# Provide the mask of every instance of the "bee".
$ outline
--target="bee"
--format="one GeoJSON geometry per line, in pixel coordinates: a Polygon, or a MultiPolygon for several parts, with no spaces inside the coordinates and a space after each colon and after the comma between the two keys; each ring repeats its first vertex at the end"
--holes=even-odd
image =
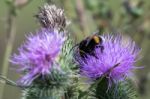
{"type": "Polygon", "coordinates": [[[104,48],[103,43],[103,39],[100,35],[96,34],[95,34],[91,36],[90,36],[83,40],[79,43],[77,49],[77,53],[79,53],[79,55],[83,58],[87,57],[87,55],[91,55],[96,57],[94,50],[96,48],[100,48],[101,52],[103,52],[104,48]]]}

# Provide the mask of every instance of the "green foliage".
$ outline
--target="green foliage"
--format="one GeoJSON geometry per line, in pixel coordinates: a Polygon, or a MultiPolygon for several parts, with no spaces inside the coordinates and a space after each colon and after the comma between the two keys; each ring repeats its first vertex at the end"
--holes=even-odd
{"type": "MultiPolygon", "coordinates": [[[[75,69],[76,67],[72,60],[72,52],[71,50],[73,46],[73,44],[72,40],[68,37],[63,47],[62,52],[58,60],[61,70],[54,68],[50,75],[43,78],[44,77],[39,77],[35,80],[31,86],[28,86],[23,89],[23,99],[137,99],[135,90],[134,89],[131,84],[128,80],[125,82],[120,82],[116,84],[112,84],[112,86],[108,88],[108,81],[105,79],[97,83],[97,81],[90,86],[88,90],[84,91],[78,90],[78,77],[77,72],[79,71],[75,69]]],[[[110,0],[106,1],[107,0],[84,0],[85,2],[85,7],[90,10],[94,18],[98,24],[97,25],[101,32],[101,34],[103,30],[106,31],[108,27],[110,29],[106,32],[110,32],[119,31],[132,35],[136,40],[141,43],[144,49],[145,49],[149,46],[145,45],[149,42],[147,38],[149,37],[149,29],[148,27],[147,29],[145,24],[149,22],[148,18],[143,19],[146,14],[144,14],[142,8],[137,6],[133,7],[132,6],[131,12],[127,10],[124,6],[119,6],[122,5],[122,4],[113,6],[113,8],[110,7],[110,0]],[[145,40],[141,37],[145,37],[146,39],[145,40]],[[111,12],[113,17],[108,17],[111,16],[111,12]],[[114,9],[115,7],[116,6],[117,9],[114,9]],[[142,42],[141,40],[143,40],[143,44],[142,42]]],[[[7,0],[7,3],[11,10],[12,9],[16,9],[12,4],[12,0],[7,0]]],[[[11,14],[16,15],[17,10],[13,10],[11,14]]],[[[73,24],[78,20],[74,18],[75,22],[73,22],[73,24]]],[[[63,5],[69,6],[68,3],[67,3],[63,5]]],[[[79,30],[75,29],[75,33],[79,30]]],[[[148,52],[146,49],[144,53],[148,52]]],[[[69,14],[74,12],[70,11],[69,14]]],[[[89,27],[92,25],[90,22],[89,27]]],[[[62,2],[68,2],[66,1],[60,1],[62,2]]],[[[50,1],[52,0],[48,0],[46,1],[50,1]]],[[[72,9],[74,10],[74,6],[72,9]]],[[[147,62],[149,62],[148,59],[147,62]]]]}
{"type": "Polygon", "coordinates": [[[60,68],[54,65],[52,69],[51,67],[50,75],[43,76],[39,76],[37,79],[35,79],[31,85],[31,86],[26,87],[23,91],[23,99],[60,99],[64,97],[64,99],[77,99],[77,86],[76,81],[77,83],[77,78],[75,74],[76,74],[75,71],[72,71],[72,68],[75,66],[73,62],[72,61],[72,52],[70,51],[72,47],[72,41],[68,39],[69,40],[66,40],[63,48],[59,58],[58,61],[59,66],[60,64],[60,68]]]}
{"type": "Polygon", "coordinates": [[[62,94],[63,90],[61,89],[56,88],[52,87],[54,88],[48,87],[49,88],[44,87],[46,88],[42,87],[42,89],[37,87],[36,88],[34,87],[35,88],[29,87],[31,88],[25,88],[27,89],[23,90],[23,95],[22,99],[61,99],[62,96],[63,98],[63,92],[62,94]]]}
{"type": "Polygon", "coordinates": [[[70,81],[68,81],[68,74],[67,74],[59,69],[57,68],[52,68],[51,73],[50,75],[42,76],[40,76],[34,80],[30,86],[26,86],[23,90],[23,96],[24,98],[22,99],[60,99],[60,96],[61,98],[64,94],[64,92],[68,85],[70,81]]]}
{"type": "Polygon", "coordinates": [[[59,64],[61,64],[61,67],[65,69],[70,70],[72,71],[72,67],[73,68],[76,66],[73,62],[73,49],[72,51],[73,46],[73,42],[70,38],[70,36],[66,37],[67,40],[66,40],[62,49],[61,56],[60,54],[59,64]]]}
{"type": "Polygon", "coordinates": [[[107,78],[103,78],[93,89],[90,96],[95,97],[97,99],[137,99],[137,95],[135,90],[131,82],[132,81],[126,80],[128,81],[121,81],[117,83],[112,83],[110,86],[110,83],[107,78]]]}
{"type": "Polygon", "coordinates": [[[79,90],[78,93],[79,91],[79,95],[77,99],[137,99],[137,94],[135,88],[134,89],[133,84],[130,80],[122,81],[121,81],[117,83],[109,82],[108,78],[104,77],[103,77],[101,78],[100,78],[94,81],[93,82],[89,87],[88,89],[83,91],[84,90],[79,90]]]}
{"type": "Polygon", "coordinates": [[[60,54],[59,65],[60,63],[63,70],[67,72],[67,70],[70,74],[69,75],[72,82],[70,84],[67,89],[65,93],[65,99],[77,99],[78,93],[78,87],[77,89],[78,83],[77,85],[78,81],[78,76],[77,74],[78,70],[74,68],[76,68],[76,64],[74,64],[73,59],[73,48],[72,50],[73,46],[73,42],[70,37],[71,36],[68,36],[66,42],[65,40],[64,47],[63,45],[61,56],[60,54]]]}

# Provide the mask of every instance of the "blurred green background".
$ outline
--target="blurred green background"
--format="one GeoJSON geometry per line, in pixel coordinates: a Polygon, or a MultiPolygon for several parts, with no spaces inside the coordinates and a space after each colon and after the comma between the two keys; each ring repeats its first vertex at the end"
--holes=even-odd
{"type": "MultiPolygon", "coordinates": [[[[142,48],[141,56],[141,60],[136,64],[139,66],[143,66],[144,68],[136,71],[136,75],[135,82],[139,95],[139,99],[150,99],[150,42],[150,0],[29,0],[32,1],[24,5],[28,0],[14,0],[14,2],[20,6],[16,10],[17,15],[14,15],[14,27],[16,31],[14,35],[15,37],[12,47],[13,48],[11,53],[17,53],[17,48],[22,44],[25,39],[26,35],[31,32],[35,32],[40,26],[38,22],[34,16],[42,5],[47,2],[53,2],[58,6],[65,9],[66,17],[72,22],[68,30],[72,38],[77,42],[96,31],[99,30],[101,34],[106,33],[121,33],[125,35],[129,35],[133,39],[135,40],[138,45],[142,48]]],[[[15,71],[10,68],[12,64],[9,64],[9,68],[4,69],[3,65],[4,57],[6,50],[8,42],[6,41],[11,37],[8,31],[9,22],[8,19],[10,15],[9,11],[11,10],[10,5],[5,1],[12,1],[10,0],[0,0],[0,65],[0,75],[5,71],[8,78],[16,81],[19,77],[15,71]]],[[[21,95],[21,90],[17,88],[7,85],[5,85],[4,90],[2,95],[3,95],[1,99],[20,99],[21,95]]]]}

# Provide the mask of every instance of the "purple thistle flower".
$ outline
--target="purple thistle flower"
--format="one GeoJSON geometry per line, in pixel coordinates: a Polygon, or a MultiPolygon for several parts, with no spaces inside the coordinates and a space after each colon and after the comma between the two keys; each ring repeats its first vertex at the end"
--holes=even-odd
{"type": "Polygon", "coordinates": [[[113,82],[117,82],[126,79],[124,78],[132,77],[130,76],[134,73],[132,71],[137,68],[135,65],[134,65],[137,59],[137,57],[140,51],[141,50],[137,47],[136,46],[134,42],[128,39],[123,38],[122,35],[112,35],[106,34],[101,37],[104,39],[102,45],[104,48],[103,52],[100,47],[95,48],[94,51],[95,55],[93,55],[87,54],[87,57],[84,57],[84,58],[80,56],[80,53],[76,53],[75,60],[79,65],[81,75],[85,77],[89,78],[93,80],[99,78],[103,76],[106,76],[109,80],[110,84],[113,80],[113,82]]]}
{"type": "Polygon", "coordinates": [[[42,29],[35,35],[29,35],[31,36],[27,37],[27,40],[24,45],[22,45],[19,49],[19,55],[14,55],[11,61],[13,63],[19,65],[20,69],[19,67],[18,71],[25,74],[19,81],[20,84],[26,85],[30,85],[31,83],[37,76],[42,75],[50,74],[50,71],[51,67],[54,63],[59,54],[63,44],[65,40],[65,38],[63,35],[63,33],[59,33],[57,30],[53,31],[53,32],[47,29],[42,29]]]}

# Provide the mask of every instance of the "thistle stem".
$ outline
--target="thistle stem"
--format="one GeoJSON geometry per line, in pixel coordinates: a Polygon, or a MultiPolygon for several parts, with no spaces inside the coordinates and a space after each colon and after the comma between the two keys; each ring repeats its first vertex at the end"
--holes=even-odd
{"type": "Polygon", "coordinates": [[[9,85],[17,87],[17,84],[13,81],[5,77],[0,75],[0,83],[4,83],[9,85]]]}
{"type": "Polygon", "coordinates": [[[85,12],[84,5],[82,0],[76,0],[76,11],[79,18],[79,22],[82,33],[83,31],[83,36],[86,36],[86,33],[88,33],[88,29],[86,19],[85,12]]]}
{"type": "MultiPolygon", "coordinates": [[[[6,49],[5,50],[3,62],[2,67],[1,73],[3,76],[7,76],[8,68],[9,64],[9,60],[8,62],[11,52],[12,52],[13,44],[15,39],[16,31],[16,16],[13,12],[14,9],[10,9],[12,8],[10,6],[9,9],[7,21],[7,29],[6,27],[7,36],[6,49]]],[[[0,85],[0,99],[3,99],[3,96],[2,98],[3,94],[5,85],[5,83],[4,83],[0,85]]]]}

